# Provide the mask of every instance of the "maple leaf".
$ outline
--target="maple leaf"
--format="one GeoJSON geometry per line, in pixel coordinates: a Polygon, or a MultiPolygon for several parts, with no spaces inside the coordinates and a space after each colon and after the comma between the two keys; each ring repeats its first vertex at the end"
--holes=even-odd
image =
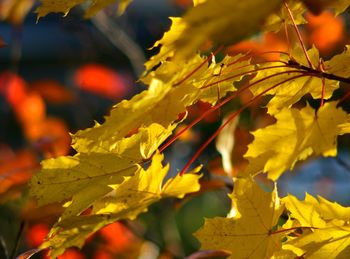
{"type": "Polygon", "coordinates": [[[303,231],[301,235],[300,234],[295,237],[289,237],[283,246],[283,249],[289,250],[300,256],[305,256],[305,258],[348,258],[350,254],[350,226],[349,224],[350,208],[346,208],[336,203],[333,203],[323,198],[319,197],[317,199],[308,194],[306,194],[304,201],[299,201],[296,197],[289,195],[281,200],[290,213],[290,220],[296,222],[303,231]]]}
{"type": "Polygon", "coordinates": [[[171,26],[169,30],[163,34],[162,38],[154,43],[153,47],[150,49],[155,48],[161,46],[159,52],[155,55],[154,55],[147,61],[144,63],[147,72],[157,65],[162,62],[165,61],[174,55],[175,48],[172,46],[173,44],[177,39],[180,34],[184,31],[185,27],[185,23],[184,23],[182,18],[178,17],[170,17],[171,22],[171,26]]]}
{"type": "Polygon", "coordinates": [[[230,44],[235,43],[250,35],[259,29],[260,25],[266,18],[270,14],[281,5],[281,1],[273,0],[267,2],[263,0],[248,0],[244,1],[224,0],[209,0],[197,5],[191,9],[184,15],[183,20],[185,24],[185,29],[174,43],[178,57],[189,58],[202,44],[206,43],[209,39],[221,44],[230,44]],[[250,10],[256,10],[253,14],[250,10]],[[247,16],[248,12],[252,15],[247,16]]]}
{"type": "Polygon", "coordinates": [[[277,122],[265,128],[253,132],[254,137],[254,141],[248,146],[248,150],[245,156],[249,161],[249,165],[245,173],[254,175],[260,172],[268,173],[269,179],[276,180],[286,170],[293,169],[295,163],[299,160],[303,160],[312,155],[334,156],[337,154],[336,143],[337,135],[341,133],[337,126],[345,122],[349,116],[341,109],[336,107],[336,102],[329,102],[322,107],[316,112],[309,105],[300,110],[293,108],[285,108],[275,115],[277,122]]]}
{"type": "Polygon", "coordinates": [[[85,17],[90,17],[94,16],[97,12],[106,7],[116,2],[120,3],[119,4],[118,9],[119,14],[123,12],[127,6],[132,0],[96,0],[91,2],[87,0],[41,0],[41,5],[35,10],[38,14],[38,19],[45,16],[50,13],[63,13],[65,17],[70,11],[74,7],[87,3],[89,7],[85,11],[85,17]]]}
{"type": "MultiPolygon", "coordinates": [[[[279,62],[270,62],[270,63],[257,66],[258,72],[254,79],[250,83],[254,84],[250,89],[254,96],[264,93],[264,95],[273,95],[267,106],[269,114],[274,114],[285,107],[290,107],[301,99],[304,95],[309,94],[315,99],[322,97],[322,91],[323,79],[325,86],[325,91],[323,95],[323,99],[329,99],[335,90],[339,87],[339,81],[325,79],[308,74],[307,71],[300,69],[296,69],[292,67],[285,66],[279,62]],[[276,87],[268,91],[269,87],[276,85],[276,87]]],[[[293,57],[298,64],[309,67],[308,66],[306,59],[300,48],[293,49],[293,57]]],[[[314,47],[308,51],[308,54],[314,67],[318,67],[319,58],[319,54],[317,49],[314,47]]],[[[282,57],[282,61],[285,62],[284,57],[282,57]]]]}
{"type": "Polygon", "coordinates": [[[325,68],[328,73],[343,77],[350,77],[350,68],[349,64],[350,56],[349,45],[346,45],[345,51],[343,53],[333,56],[330,60],[325,62],[325,68]]]}
{"type": "Polygon", "coordinates": [[[283,234],[279,233],[273,233],[273,230],[277,223],[280,216],[284,210],[284,206],[280,205],[276,189],[269,193],[265,192],[255,183],[250,179],[236,179],[235,184],[234,191],[232,195],[233,201],[236,204],[239,214],[232,218],[222,218],[218,217],[210,219],[206,219],[203,227],[194,234],[201,241],[201,249],[227,250],[232,252],[231,258],[270,258],[276,250],[280,250],[281,246],[281,238],[283,234]]]}
{"type": "Polygon", "coordinates": [[[233,57],[227,55],[217,64],[214,56],[208,57],[201,57],[200,55],[196,55],[188,61],[165,61],[154,71],[149,72],[149,73],[141,79],[144,83],[149,84],[155,79],[171,85],[177,88],[182,87],[186,88],[190,86],[195,86],[196,90],[191,93],[189,92],[185,98],[185,99],[193,101],[187,103],[194,103],[200,100],[214,105],[219,99],[224,97],[227,93],[236,91],[234,84],[242,79],[244,75],[254,70],[254,66],[250,64],[250,59],[244,55],[240,54],[233,57]]]}
{"type": "MultiPolygon", "coordinates": [[[[293,22],[290,16],[288,11],[284,5],[281,5],[280,10],[269,15],[265,22],[263,29],[265,31],[270,31],[277,32],[281,30],[284,26],[286,24],[293,24],[293,22]]],[[[302,2],[293,0],[288,0],[286,2],[293,15],[294,21],[295,24],[298,25],[306,23],[306,21],[303,15],[305,13],[306,9],[302,2]]]]}
{"type": "MultiPolygon", "coordinates": [[[[65,205],[66,209],[62,217],[70,217],[78,214],[87,208],[97,199],[107,194],[113,189],[108,185],[121,183],[125,176],[131,175],[139,170],[143,161],[151,156],[163,140],[171,134],[171,130],[167,130],[157,124],[153,124],[148,128],[143,128],[136,134],[128,138],[124,138],[112,145],[109,142],[101,144],[87,153],[79,153],[74,156],[69,156],[46,160],[42,162],[42,170],[33,177],[30,182],[31,195],[37,198],[39,205],[50,204],[48,203],[59,202],[70,199],[70,202],[65,205]]],[[[83,145],[85,141],[81,140],[78,145],[83,145]]]]}
{"type": "Polygon", "coordinates": [[[177,175],[175,178],[171,178],[163,184],[164,179],[168,172],[169,166],[162,166],[163,155],[157,154],[153,156],[151,164],[147,170],[141,168],[132,176],[125,177],[123,182],[119,184],[111,184],[109,187],[113,190],[110,194],[95,201],[92,207],[92,213],[88,215],[73,216],[66,218],[62,217],[52,229],[47,240],[40,246],[40,249],[51,248],[51,257],[55,257],[61,254],[68,248],[72,246],[82,247],[86,238],[94,232],[111,223],[123,219],[134,219],[141,213],[147,211],[148,206],[166,197],[173,197],[182,198],[185,194],[198,191],[200,187],[198,181],[201,175],[196,174],[200,168],[194,170],[188,174],[181,176],[177,175]]]}
{"type": "Polygon", "coordinates": [[[131,132],[141,127],[147,127],[152,124],[156,123],[166,128],[174,121],[178,119],[178,114],[185,111],[187,106],[193,103],[194,99],[185,99],[186,95],[197,91],[196,87],[189,85],[182,87],[175,88],[158,80],[152,80],[149,89],[135,96],[130,100],[124,100],[113,107],[109,116],[105,117],[105,120],[103,124],[96,123],[94,127],[79,131],[72,136],[73,147],[79,152],[90,152],[101,146],[101,143],[107,143],[103,145],[108,149],[108,146],[112,146],[121,139],[131,132]]]}

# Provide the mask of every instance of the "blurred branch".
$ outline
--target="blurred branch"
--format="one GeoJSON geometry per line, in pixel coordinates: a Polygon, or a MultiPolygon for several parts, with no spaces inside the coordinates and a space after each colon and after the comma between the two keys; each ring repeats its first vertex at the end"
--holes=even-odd
{"type": "Polygon", "coordinates": [[[99,12],[98,14],[94,16],[91,20],[94,25],[113,45],[126,55],[130,62],[136,75],[140,76],[144,69],[143,65],[145,61],[145,57],[143,51],[133,39],[132,39],[109,17],[103,12],[99,12]]]}

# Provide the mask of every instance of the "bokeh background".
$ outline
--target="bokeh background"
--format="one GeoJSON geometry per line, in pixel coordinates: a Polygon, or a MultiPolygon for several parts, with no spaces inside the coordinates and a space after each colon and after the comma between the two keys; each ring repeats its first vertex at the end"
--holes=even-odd
{"type": "MultiPolygon", "coordinates": [[[[0,218],[0,258],[11,258],[33,248],[38,247],[61,211],[59,204],[37,208],[34,201],[28,197],[27,181],[40,166],[40,160],[75,153],[71,150],[69,132],[92,126],[95,121],[102,122],[112,105],[145,89],[137,80],[143,69],[143,62],[158,50],[150,48],[170,26],[169,16],[180,16],[191,4],[191,0],[134,0],[123,16],[117,17],[115,13],[116,7],[112,6],[91,20],[83,20],[81,9],[75,8],[66,18],[59,14],[51,14],[37,21],[34,11],[38,3],[34,0],[3,0],[0,4],[0,218]]],[[[162,201],[152,207],[136,221],[124,221],[110,225],[91,237],[82,251],[72,248],[59,258],[89,258],[98,259],[121,258],[182,258],[198,250],[199,244],[192,235],[203,223],[203,217],[226,216],[231,206],[226,194],[232,190],[232,185],[228,182],[221,164],[221,158],[213,143],[198,159],[197,164],[204,164],[205,170],[202,192],[190,196],[181,202],[171,199],[162,201]]],[[[339,156],[335,158],[316,158],[297,165],[294,171],[284,174],[278,183],[281,196],[292,193],[303,199],[305,193],[318,194],[344,205],[350,205],[350,183],[349,138],[345,136],[339,139],[339,156]]],[[[327,11],[318,16],[307,14],[308,24],[301,28],[304,40],[308,46],[314,44],[325,58],[340,52],[349,40],[349,11],[335,18],[327,11]]],[[[177,173],[185,164],[199,147],[216,129],[225,115],[251,99],[250,94],[244,94],[188,131],[167,150],[167,159],[172,165],[171,175],[177,173]]],[[[247,162],[242,158],[248,143],[253,140],[247,131],[266,126],[273,121],[258,104],[241,114],[239,126],[231,133],[236,142],[232,156],[234,170],[239,171],[247,162]]],[[[256,52],[275,50],[288,51],[288,46],[284,34],[254,35],[253,39],[229,47],[217,56],[249,51],[256,52]]],[[[189,109],[188,123],[209,108],[209,104],[199,103],[189,109]]],[[[345,85],[335,95],[342,96],[350,89],[345,85]]],[[[45,252],[41,252],[33,258],[46,258],[45,252]]],[[[267,60],[276,59],[275,54],[265,55],[267,60]]],[[[260,179],[262,185],[269,184],[264,179],[260,179]]],[[[346,102],[343,108],[349,111],[349,106],[346,102]]]]}

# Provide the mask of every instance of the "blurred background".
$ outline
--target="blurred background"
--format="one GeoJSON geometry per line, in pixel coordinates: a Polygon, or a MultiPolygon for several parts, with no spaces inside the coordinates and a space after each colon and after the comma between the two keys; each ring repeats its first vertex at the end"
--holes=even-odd
{"type": "MultiPolygon", "coordinates": [[[[60,213],[60,206],[54,205],[37,208],[34,201],[28,199],[26,182],[40,166],[40,160],[75,153],[70,147],[70,132],[92,126],[95,120],[101,122],[113,104],[147,88],[136,80],[143,70],[143,62],[158,50],[150,48],[170,26],[169,16],[180,16],[191,4],[191,0],[134,0],[124,15],[117,17],[113,5],[90,20],[84,20],[82,16],[83,10],[76,8],[65,18],[60,14],[51,14],[37,21],[34,11],[38,3],[34,0],[1,0],[0,5],[0,208],[0,258],[12,258],[16,255],[39,246],[60,213]]],[[[199,249],[199,244],[192,235],[203,223],[203,217],[226,216],[231,206],[226,194],[232,191],[232,185],[227,182],[220,156],[213,142],[196,162],[206,167],[202,192],[188,197],[181,203],[175,200],[165,200],[151,207],[149,212],[142,215],[138,220],[121,222],[110,225],[90,238],[82,251],[71,249],[59,258],[89,258],[98,259],[121,258],[183,258],[199,249]]],[[[340,155],[335,158],[318,158],[297,165],[295,171],[284,174],[278,183],[281,196],[292,193],[303,199],[305,193],[318,194],[344,205],[350,205],[350,179],[349,138],[344,136],[339,139],[340,155]]],[[[306,15],[309,24],[302,27],[303,38],[308,46],[315,44],[325,58],[340,52],[349,40],[349,12],[335,18],[330,12],[325,11],[320,16],[306,15]]],[[[214,113],[185,134],[167,150],[167,158],[172,166],[172,174],[178,173],[199,147],[216,129],[225,115],[250,100],[251,96],[245,93],[218,112],[214,113]]],[[[237,172],[247,163],[243,158],[247,144],[253,140],[248,131],[263,127],[274,122],[258,104],[241,114],[239,126],[232,131],[232,136],[236,141],[232,154],[233,167],[237,172]]],[[[275,50],[288,51],[288,46],[284,34],[268,33],[229,47],[219,55],[251,51],[256,52],[275,50]]],[[[189,108],[189,116],[185,124],[197,117],[210,107],[207,103],[201,103],[189,108]]],[[[341,96],[349,90],[346,85],[334,95],[341,96]]],[[[45,251],[33,258],[46,258],[45,251]]],[[[272,55],[265,58],[272,60],[277,57],[272,55]]],[[[349,106],[345,103],[343,108],[349,111],[349,106]]]]}

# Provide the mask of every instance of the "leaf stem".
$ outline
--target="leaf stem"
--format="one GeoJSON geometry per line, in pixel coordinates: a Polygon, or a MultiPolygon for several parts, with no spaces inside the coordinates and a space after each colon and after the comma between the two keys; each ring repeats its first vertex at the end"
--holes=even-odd
{"type": "Polygon", "coordinates": [[[293,24],[294,29],[296,33],[302,48],[307,61],[310,68],[313,68],[313,65],[310,58],[308,54],[305,46],[303,41],[299,30],[296,24],[292,13],[286,1],[284,1],[284,4],[287,10],[293,24]]]}
{"type": "Polygon", "coordinates": [[[272,231],[268,234],[271,235],[281,233],[287,232],[295,230],[304,229],[302,228],[315,229],[320,229],[316,227],[308,227],[302,226],[300,227],[296,227],[285,229],[281,229],[276,231],[272,231]]]}
{"type": "MultiPolygon", "coordinates": [[[[256,96],[238,110],[230,116],[227,119],[211,136],[210,138],[206,140],[204,144],[200,147],[192,157],[186,164],[182,170],[180,171],[180,175],[183,175],[188,169],[191,165],[198,157],[203,151],[216,137],[226,125],[227,125],[237,116],[245,109],[251,105],[254,102],[261,97],[266,93],[278,86],[282,84],[291,80],[305,76],[306,76],[304,73],[303,75],[299,75],[289,78],[270,87],[265,90],[256,96]]],[[[249,87],[252,85],[248,85],[249,87]]],[[[255,83],[258,81],[254,82],[255,83]]]]}
{"type": "Polygon", "coordinates": [[[191,72],[178,82],[173,85],[173,86],[177,86],[183,83],[193,75],[204,65],[209,62],[209,60],[213,58],[216,54],[222,50],[223,46],[219,46],[219,48],[212,53],[199,65],[191,72]]]}
{"type": "Polygon", "coordinates": [[[291,70],[289,71],[285,71],[281,72],[265,77],[245,86],[239,89],[231,95],[219,103],[203,113],[188,125],[182,129],[167,141],[163,146],[159,148],[159,152],[162,152],[174,142],[186,131],[191,128],[199,122],[208,115],[210,114],[224,105],[236,97],[244,91],[248,89],[252,86],[259,83],[276,76],[289,73],[304,73],[304,71],[296,70],[291,70]]]}

